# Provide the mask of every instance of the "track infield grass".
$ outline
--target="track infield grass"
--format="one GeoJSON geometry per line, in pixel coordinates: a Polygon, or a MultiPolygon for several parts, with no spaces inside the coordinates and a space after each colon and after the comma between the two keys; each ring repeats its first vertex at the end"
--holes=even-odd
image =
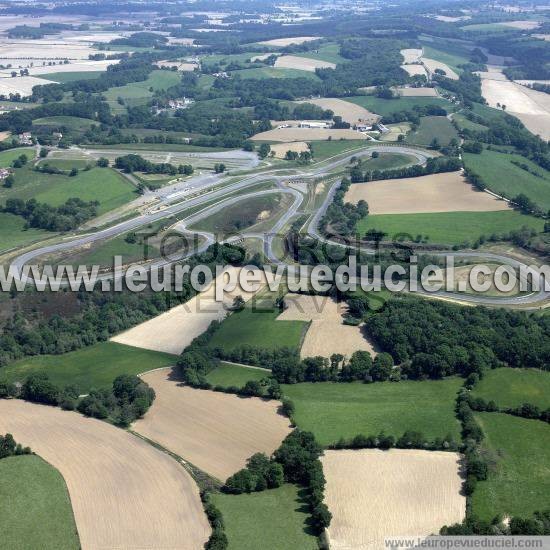
{"type": "MultiPolygon", "coordinates": [[[[36,548],[43,550],[78,550],[80,546],[70,500],[64,479],[57,470],[36,455],[24,455],[3,458],[0,462],[0,523],[2,534],[2,547],[17,550],[36,548]]],[[[33,442],[19,442],[24,446],[33,442]]]]}
{"type": "Polygon", "coordinates": [[[286,550],[292,548],[303,550],[314,550],[318,548],[317,538],[312,535],[307,522],[309,517],[307,504],[299,495],[300,489],[294,485],[286,484],[276,489],[272,489],[250,494],[232,495],[218,493],[212,496],[212,500],[222,514],[229,543],[228,550],[256,550],[261,540],[261,547],[273,550],[286,550]]]}
{"type": "Polygon", "coordinates": [[[0,380],[6,380],[10,382],[23,382],[28,375],[36,373],[46,373],[51,381],[60,386],[71,385],[76,386],[80,393],[87,393],[92,389],[110,388],[114,379],[119,375],[126,374],[137,374],[157,368],[174,365],[177,360],[177,356],[133,347],[111,342],[103,342],[61,355],[44,355],[25,358],[10,364],[0,369],[0,380]]]}
{"type": "Polygon", "coordinates": [[[457,245],[474,242],[481,236],[502,235],[520,229],[524,226],[531,228],[538,232],[542,231],[544,227],[544,220],[510,209],[501,211],[487,212],[448,212],[405,214],[390,214],[370,215],[358,222],[357,231],[362,235],[371,228],[387,233],[386,240],[398,235],[409,235],[405,240],[415,240],[419,235],[424,240],[430,243],[457,245]]]}
{"type": "Polygon", "coordinates": [[[283,394],[293,401],[296,409],[293,418],[299,428],[313,432],[320,443],[325,446],[336,443],[341,437],[348,439],[360,434],[367,435],[378,435],[381,431],[399,438],[407,429],[421,432],[429,439],[451,435],[455,441],[459,441],[459,424],[455,417],[454,407],[457,393],[463,382],[456,377],[440,381],[419,381],[381,382],[372,384],[356,383],[303,383],[283,386],[283,394]]]}
{"type": "Polygon", "coordinates": [[[548,496],[550,492],[550,426],[542,421],[526,419],[498,413],[479,413],[475,415],[485,434],[483,445],[494,463],[487,480],[478,482],[472,498],[472,511],[478,518],[491,520],[498,514],[524,517],[528,517],[536,511],[546,510],[548,506],[548,496]]]}

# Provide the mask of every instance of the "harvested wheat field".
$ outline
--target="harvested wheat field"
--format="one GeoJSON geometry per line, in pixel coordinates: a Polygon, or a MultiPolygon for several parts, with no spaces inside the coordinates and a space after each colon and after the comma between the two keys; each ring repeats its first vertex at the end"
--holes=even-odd
{"type": "Polygon", "coordinates": [[[12,433],[17,441],[26,445],[57,469],[64,477],[69,493],[82,548],[87,549],[139,548],[160,549],[172,548],[195,550],[202,548],[210,533],[210,528],[202,507],[198,489],[190,475],[175,460],[133,435],[102,421],[52,407],[34,404],[18,400],[0,400],[0,433],[12,433]]]}
{"type": "Polygon", "coordinates": [[[279,128],[259,133],[249,139],[256,141],[266,141],[281,142],[285,143],[299,141],[327,141],[329,137],[333,140],[338,140],[342,139],[346,140],[369,139],[366,135],[351,129],[335,129],[313,128],[279,128]]]}
{"type": "Polygon", "coordinates": [[[476,190],[466,182],[461,172],[441,173],[418,177],[376,181],[365,183],[353,184],[345,195],[345,201],[355,204],[360,200],[367,200],[370,214],[401,214],[443,212],[470,211],[480,212],[505,210],[509,208],[508,203],[498,199],[487,193],[476,190]]]}
{"type": "Polygon", "coordinates": [[[384,547],[384,538],[395,536],[419,536],[437,534],[442,526],[461,522],[465,516],[466,498],[460,494],[462,482],[459,472],[459,455],[455,453],[432,451],[392,449],[388,451],[366,449],[353,450],[326,451],[321,459],[326,480],[325,501],[333,516],[328,532],[330,547],[336,550],[378,550],[384,547]]]}
{"type": "Polygon", "coordinates": [[[424,66],[420,64],[409,64],[405,65],[401,65],[401,68],[405,70],[409,75],[410,76],[421,75],[426,76],[427,74],[426,70],[424,66]]]}
{"type": "Polygon", "coordinates": [[[98,72],[105,71],[108,66],[117,64],[120,60],[115,60],[83,61],[78,61],[67,64],[51,66],[37,66],[29,68],[29,73],[32,75],[39,75],[51,73],[80,72],[98,72]]]}
{"type": "Polygon", "coordinates": [[[411,129],[411,124],[407,122],[398,123],[385,125],[390,131],[383,134],[378,138],[382,141],[397,141],[399,135],[406,135],[411,129]]]}
{"type": "Polygon", "coordinates": [[[341,99],[331,98],[319,98],[301,101],[298,103],[308,103],[316,105],[324,109],[333,111],[335,115],[342,117],[343,121],[347,122],[353,125],[358,122],[376,123],[380,119],[379,115],[375,114],[360,106],[341,99]]]}
{"type": "Polygon", "coordinates": [[[540,26],[540,22],[531,20],[521,20],[517,21],[510,21],[502,22],[499,24],[516,29],[525,30],[532,30],[537,28],[540,26]]]}
{"type": "Polygon", "coordinates": [[[506,80],[499,70],[495,70],[485,73],[480,73],[482,80],[482,94],[492,108],[498,104],[506,106],[506,111],[520,119],[527,128],[534,134],[546,140],[550,140],[550,95],[536,91],[511,81],[506,80]]]}
{"type": "Polygon", "coordinates": [[[300,142],[294,142],[278,144],[271,145],[271,151],[274,152],[276,158],[284,158],[287,151],[290,151],[299,153],[309,151],[308,143],[302,141],[300,142]]]}
{"type": "Polygon", "coordinates": [[[0,95],[3,95],[7,97],[11,94],[19,94],[23,97],[30,96],[32,93],[32,87],[39,85],[43,85],[55,83],[54,81],[28,76],[27,76],[13,78],[9,77],[0,78],[0,95]]]}
{"type": "Polygon", "coordinates": [[[155,389],[156,395],[155,401],[145,417],[134,423],[133,430],[159,443],[201,469],[223,481],[244,466],[247,459],[256,452],[263,452],[270,455],[290,432],[289,419],[277,413],[278,401],[265,401],[258,398],[243,398],[233,395],[190,388],[173,379],[172,369],[162,369],[143,374],[142,379],[155,389]]]}
{"type": "Polygon", "coordinates": [[[276,47],[283,47],[294,44],[300,44],[311,41],[317,40],[321,37],[304,36],[302,37],[297,37],[274,39],[265,41],[257,42],[260,44],[276,47]]]}
{"type": "Polygon", "coordinates": [[[373,355],[377,353],[372,343],[367,340],[363,334],[360,326],[343,325],[343,316],[347,311],[347,306],[328,297],[296,294],[289,293],[285,297],[285,310],[278,316],[277,320],[298,320],[311,322],[303,342],[300,353],[302,358],[320,356],[329,358],[334,353],[341,354],[349,358],[355,351],[367,351],[373,355]]]}
{"type": "Polygon", "coordinates": [[[405,49],[399,50],[404,59],[404,64],[417,63],[420,59],[422,55],[423,51],[422,49],[411,48],[405,49]]]}
{"type": "Polygon", "coordinates": [[[435,70],[439,69],[444,71],[447,78],[454,80],[458,80],[458,76],[456,72],[452,70],[449,66],[441,62],[432,59],[426,58],[422,58],[423,63],[429,73],[435,72],[435,70]]]}
{"type": "MultiPolygon", "coordinates": [[[[158,316],[117,335],[111,338],[111,341],[132,346],[179,355],[194,339],[205,331],[213,320],[223,320],[230,311],[229,309],[235,297],[241,295],[246,302],[265,285],[265,279],[256,286],[256,290],[252,292],[245,292],[239,286],[233,291],[224,293],[223,301],[215,301],[216,285],[222,284],[223,280],[220,276],[213,284],[184,304],[175,307],[158,316]]],[[[241,272],[236,268],[231,268],[229,272],[234,279],[241,272]]]]}
{"type": "Polygon", "coordinates": [[[335,68],[337,64],[325,61],[290,55],[278,56],[275,64],[275,68],[296,69],[310,72],[314,72],[318,68],[335,68]]]}
{"type": "Polygon", "coordinates": [[[410,87],[396,89],[397,94],[403,97],[438,97],[438,94],[436,88],[426,87],[420,87],[416,88],[410,87]]]}

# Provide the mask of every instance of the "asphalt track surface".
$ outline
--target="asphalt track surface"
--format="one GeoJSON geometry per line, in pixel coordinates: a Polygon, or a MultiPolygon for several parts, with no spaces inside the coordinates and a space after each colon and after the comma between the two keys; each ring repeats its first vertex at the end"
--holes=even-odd
{"type": "MultiPolygon", "coordinates": [[[[291,194],[294,199],[292,204],[280,218],[268,234],[245,233],[236,238],[231,238],[226,242],[234,242],[239,239],[254,237],[263,239],[266,256],[274,265],[283,263],[273,251],[273,240],[299,212],[305,196],[297,190],[282,184],[291,180],[306,180],[330,176],[331,171],[348,164],[352,158],[370,155],[373,151],[406,154],[415,158],[417,164],[424,164],[432,154],[426,151],[406,146],[371,145],[364,149],[333,157],[317,164],[313,168],[300,170],[298,174],[290,175],[288,169],[265,170],[249,175],[244,175],[235,182],[225,183],[232,174],[200,174],[185,180],[185,186],[170,191],[166,190],[157,195],[158,202],[146,212],[112,226],[25,252],[14,258],[11,265],[17,269],[21,281],[30,282],[22,273],[23,266],[31,264],[32,260],[47,254],[57,253],[112,238],[190,209],[215,202],[179,221],[173,228],[182,233],[193,233],[202,237],[202,243],[192,254],[197,254],[207,249],[215,240],[215,235],[205,231],[190,231],[189,227],[226,207],[254,197],[276,193],[291,194]],[[264,182],[277,183],[277,189],[258,190],[233,196],[227,196],[264,182]],[[207,192],[185,199],[190,189],[207,192]]],[[[446,298],[472,304],[508,306],[513,305],[534,306],[550,297],[550,291],[545,291],[543,278],[539,277],[540,291],[514,296],[500,297],[441,291],[435,292],[417,291],[422,294],[446,298]]],[[[452,256],[457,259],[468,259],[480,261],[490,261],[519,269],[525,264],[512,258],[491,253],[446,251],[442,252],[418,252],[418,256],[424,254],[431,256],[452,256]]],[[[319,231],[319,224],[341,182],[336,181],[331,186],[322,205],[311,217],[308,223],[307,232],[310,236],[329,245],[345,247],[349,245],[326,239],[319,231]]],[[[176,258],[167,258],[148,264],[150,268],[157,267],[182,259],[181,255],[176,258]]],[[[362,252],[375,254],[375,249],[361,248],[362,252]]],[[[101,278],[113,278],[113,274],[105,274],[101,278]]],[[[294,270],[297,266],[287,265],[288,270],[294,270]]]]}

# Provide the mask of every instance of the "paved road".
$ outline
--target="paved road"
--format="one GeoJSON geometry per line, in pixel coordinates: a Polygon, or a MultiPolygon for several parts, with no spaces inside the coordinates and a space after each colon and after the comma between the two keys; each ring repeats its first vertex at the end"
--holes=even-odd
{"type": "MultiPolygon", "coordinates": [[[[305,168],[298,171],[299,175],[289,176],[289,169],[275,169],[244,176],[236,182],[227,184],[228,175],[200,174],[185,180],[185,188],[165,189],[158,196],[158,203],[147,212],[108,228],[28,251],[15,258],[11,264],[19,270],[37,257],[78,247],[101,240],[105,240],[190,209],[219,199],[216,203],[196,212],[180,221],[174,228],[184,233],[189,233],[188,227],[228,206],[253,197],[274,193],[287,193],[294,196],[293,203],[277,222],[268,235],[249,233],[240,236],[264,238],[264,248],[269,259],[274,263],[282,263],[272,248],[274,238],[298,212],[304,198],[301,192],[281,184],[292,179],[308,179],[326,176],[337,168],[349,164],[350,158],[369,155],[374,151],[406,154],[415,158],[418,164],[424,164],[432,153],[405,146],[391,146],[378,144],[349,154],[339,155],[319,163],[310,169],[305,168]],[[256,191],[232,197],[228,195],[265,181],[278,183],[277,189],[256,191]],[[184,200],[190,188],[197,190],[212,189],[197,196],[184,200]]],[[[476,304],[499,305],[534,305],[550,297],[550,293],[543,290],[527,295],[501,297],[481,296],[447,292],[425,293],[476,304]]],[[[509,257],[486,253],[449,251],[445,252],[417,252],[433,256],[453,256],[460,259],[487,260],[520,268],[522,263],[509,257]]],[[[319,231],[319,224],[341,182],[335,182],[331,186],[323,203],[310,219],[307,229],[308,234],[318,240],[337,246],[346,246],[326,239],[319,231]]],[[[208,232],[195,232],[203,237],[203,243],[195,253],[205,250],[214,240],[214,235],[208,232]]],[[[171,258],[155,261],[151,266],[159,266],[176,260],[171,258]]],[[[362,248],[362,252],[375,253],[372,249],[362,248]]],[[[292,270],[296,266],[287,266],[292,270]]],[[[227,240],[235,241],[235,237],[227,240]]]]}

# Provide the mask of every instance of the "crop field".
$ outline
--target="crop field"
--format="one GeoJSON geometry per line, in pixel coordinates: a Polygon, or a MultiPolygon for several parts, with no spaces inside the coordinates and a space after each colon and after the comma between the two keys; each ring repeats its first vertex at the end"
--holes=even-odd
{"type": "Polygon", "coordinates": [[[406,87],[402,88],[397,88],[397,93],[402,97],[438,97],[437,89],[430,87],[417,87],[419,88],[411,87],[406,87]]]}
{"type": "Polygon", "coordinates": [[[401,111],[408,110],[412,110],[415,106],[424,107],[428,105],[435,105],[444,109],[448,112],[452,111],[453,107],[451,103],[442,98],[420,97],[401,97],[393,99],[385,99],[372,96],[358,96],[349,98],[346,100],[363,107],[372,112],[382,116],[389,115],[401,111]]]}
{"type": "Polygon", "coordinates": [[[2,212],[0,215],[0,252],[26,245],[38,240],[49,237],[55,234],[44,230],[32,228],[25,229],[26,221],[20,216],[2,212]]]}
{"type": "Polygon", "coordinates": [[[303,57],[291,55],[278,56],[275,62],[275,68],[291,69],[295,69],[303,71],[314,72],[318,68],[335,68],[337,64],[317,59],[312,59],[307,57],[303,57]]]}
{"type": "Polygon", "coordinates": [[[409,75],[410,76],[420,75],[423,76],[427,76],[427,72],[424,66],[420,64],[409,64],[405,65],[401,65],[401,68],[405,70],[409,75]]]}
{"type": "Polygon", "coordinates": [[[272,400],[262,400],[258,398],[242,398],[232,395],[187,387],[177,380],[171,369],[162,369],[142,375],[142,379],[156,391],[156,399],[146,416],[133,424],[133,429],[138,433],[162,445],[204,471],[223,481],[228,477],[245,466],[246,460],[257,451],[270,455],[290,431],[288,419],[277,412],[279,402],[272,400]]]}
{"type": "Polygon", "coordinates": [[[303,103],[308,103],[316,105],[324,109],[333,111],[336,116],[341,116],[344,121],[353,125],[361,121],[372,123],[376,122],[379,118],[379,117],[363,107],[345,100],[334,98],[321,98],[317,99],[309,99],[300,102],[303,103]]]}
{"type": "MultiPolygon", "coordinates": [[[[174,307],[158,316],[134,327],[113,337],[111,341],[132,346],[178,355],[198,336],[204,332],[214,320],[223,320],[228,314],[234,298],[240,294],[246,301],[253,297],[254,292],[244,292],[238,287],[233,291],[223,293],[223,301],[215,300],[216,285],[222,283],[222,275],[214,283],[185,303],[174,307]]],[[[234,268],[228,271],[234,276],[239,271],[234,268]]],[[[264,285],[265,281],[258,285],[258,290],[264,285]]]]}
{"type": "Polygon", "coordinates": [[[280,159],[285,158],[287,151],[290,151],[299,153],[309,151],[308,143],[301,141],[298,142],[278,144],[271,145],[271,151],[275,152],[275,157],[280,159]]]}
{"type": "Polygon", "coordinates": [[[364,148],[368,146],[368,142],[360,139],[356,140],[320,141],[311,142],[311,149],[314,155],[314,160],[319,161],[350,151],[352,151],[364,148]]]}
{"type": "Polygon", "coordinates": [[[507,196],[511,198],[521,193],[527,196],[544,210],[550,209],[550,172],[540,167],[528,159],[520,155],[500,153],[495,151],[485,150],[479,155],[468,153],[463,154],[465,165],[481,177],[489,189],[498,194],[507,196]],[[515,164],[513,162],[524,164],[533,172],[540,175],[539,177],[515,164]]]}
{"type": "Polygon", "coordinates": [[[276,39],[258,42],[260,44],[276,47],[284,47],[293,44],[302,44],[311,41],[317,40],[321,37],[304,36],[302,37],[296,37],[276,39]]]}
{"type": "Polygon", "coordinates": [[[462,384],[461,379],[448,379],[441,381],[421,381],[379,382],[371,384],[357,383],[303,383],[283,386],[283,393],[295,403],[296,411],[293,417],[298,427],[314,433],[318,441],[323,445],[335,444],[340,438],[352,438],[358,434],[377,435],[380,431],[399,437],[407,430],[420,431],[429,439],[452,435],[455,441],[459,441],[459,425],[454,413],[456,395],[462,384]]]}
{"type": "Polygon", "coordinates": [[[384,180],[353,184],[346,194],[345,201],[355,204],[360,200],[368,201],[370,215],[387,214],[408,214],[426,212],[451,212],[464,211],[468,212],[503,211],[511,211],[507,202],[498,199],[487,193],[475,190],[472,186],[467,183],[460,172],[447,172],[412,178],[407,178],[384,180]]]}
{"type": "Polygon", "coordinates": [[[453,69],[443,62],[425,57],[423,57],[422,61],[428,72],[429,73],[435,73],[436,70],[441,70],[445,72],[446,77],[452,80],[458,80],[459,76],[453,69]]]}
{"type": "Polygon", "coordinates": [[[293,294],[286,294],[285,299],[285,309],[277,319],[282,322],[295,321],[310,322],[309,326],[300,351],[302,357],[322,356],[328,358],[335,353],[341,354],[349,358],[356,351],[368,351],[372,356],[376,353],[372,345],[362,332],[361,326],[343,325],[343,314],[347,311],[346,307],[327,297],[293,294]]]}
{"type": "Polygon", "coordinates": [[[441,146],[447,146],[452,139],[458,140],[459,138],[457,131],[451,123],[446,117],[438,116],[430,116],[428,117],[421,117],[419,126],[417,131],[408,134],[406,138],[406,142],[416,145],[422,145],[426,146],[431,144],[435,138],[441,146]]]}
{"type": "Polygon", "coordinates": [[[423,53],[422,49],[416,48],[409,48],[407,49],[402,49],[400,52],[404,59],[405,64],[411,63],[415,63],[419,61],[423,53]]]}
{"type": "Polygon", "coordinates": [[[550,491],[550,426],[546,423],[536,420],[531,420],[498,413],[476,413],[476,418],[485,433],[483,444],[495,466],[491,470],[487,480],[478,482],[472,498],[472,512],[482,519],[491,520],[498,514],[525,517],[529,517],[533,512],[546,509],[548,505],[548,495],[550,491]]]}
{"type": "Polygon", "coordinates": [[[55,206],[65,203],[68,198],[77,197],[85,201],[99,200],[98,214],[101,214],[118,207],[132,200],[137,196],[133,185],[117,172],[108,168],[94,168],[88,171],[81,171],[74,178],[61,174],[49,174],[33,171],[29,164],[14,172],[15,182],[12,188],[0,188],[0,201],[9,198],[19,198],[25,200],[34,198],[39,202],[43,202],[55,206]]]}
{"type": "Polygon", "coordinates": [[[317,81],[320,80],[314,71],[296,68],[294,66],[290,67],[279,66],[277,67],[267,66],[263,67],[252,68],[235,71],[231,74],[237,75],[243,79],[250,79],[261,80],[275,78],[310,78],[317,81]]]}
{"type": "Polygon", "coordinates": [[[79,80],[89,80],[97,78],[103,73],[99,70],[89,71],[79,71],[77,70],[72,72],[58,72],[46,73],[42,75],[37,75],[37,77],[56,82],[61,83],[71,82],[79,80]]]}
{"type": "Polygon", "coordinates": [[[50,116],[52,117],[38,118],[33,120],[33,125],[38,126],[45,126],[66,127],[71,130],[75,131],[80,130],[87,130],[91,125],[95,124],[100,125],[95,121],[90,119],[70,116],[50,116]]]}
{"type": "Polygon", "coordinates": [[[487,372],[476,386],[472,393],[475,397],[480,397],[488,401],[493,401],[500,407],[517,407],[525,403],[533,404],[544,410],[550,407],[550,373],[533,369],[498,368],[487,372]]]}
{"type": "Polygon", "coordinates": [[[52,407],[39,405],[19,400],[0,400],[0,433],[12,433],[15,439],[29,445],[33,451],[58,470],[66,481],[82,548],[133,548],[144,547],[152,549],[175,548],[193,550],[202,546],[209,537],[210,528],[202,508],[198,489],[190,475],[172,458],[131,434],[104,422],[52,407]]]}
{"type": "Polygon", "coordinates": [[[0,493],[3,497],[0,501],[0,523],[2,531],[2,545],[6,548],[16,549],[31,548],[40,548],[44,550],[78,550],[80,546],[70,501],[65,483],[59,472],[36,455],[25,455],[0,459],[0,493]]]}
{"type": "Polygon", "coordinates": [[[224,387],[234,386],[239,388],[245,385],[249,380],[261,380],[270,375],[271,370],[253,367],[248,367],[226,362],[222,362],[214,370],[208,373],[206,377],[208,381],[214,386],[218,385],[224,387]]]}
{"type": "Polygon", "coordinates": [[[289,142],[302,141],[326,141],[330,139],[335,141],[340,140],[360,140],[358,139],[368,140],[367,136],[352,129],[336,129],[314,128],[299,128],[282,128],[265,131],[254,135],[250,140],[257,141],[289,142]]]}
{"type": "Polygon", "coordinates": [[[299,54],[301,55],[299,56],[314,59],[318,59],[324,61],[330,62],[336,64],[342,63],[347,60],[340,55],[340,45],[335,43],[328,43],[320,46],[317,50],[313,51],[307,51],[299,54]]]}
{"type": "Polygon", "coordinates": [[[35,77],[33,76],[25,76],[13,78],[5,76],[7,77],[0,77],[0,94],[7,97],[11,94],[20,94],[21,97],[26,97],[32,95],[32,87],[40,85],[44,85],[53,83],[53,81],[35,77]]]}
{"type": "Polygon", "coordinates": [[[87,393],[93,388],[97,389],[110,388],[114,379],[120,374],[131,374],[135,375],[153,369],[173,365],[178,360],[176,356],[110,342],[104,342],[60,355],[41,355],[24,358],[14,362],[0,369],[0,380],[5,380],[11,382],[22,382],[30,375],[36,373],[45,373],[49,376],[50,380],[59,386],[72,385],[76,387],[81,394],[87,393]]]}
{"type": "Polygon", "coordinates": [[[505,211],[487,212],[447,212],[404,214],[390,214],[370,215],[358,222],[357,229],[359,233],[363,233],[370,229],[374,229],[386,232],[389,238],[395,235],[410,235],[412,239],[422,235],[429,243],[452,244],[460,244],[477,240],[482,235],[486,236],[507,234],[511,231],[520,229],[525,226],[541,232],[544,226],[543,220],[510,209],[505,211]]]}
{"type": "Polygon", "coordinates": [[[411,129],[410,123],[406,122],[397,123],[385,125],[390,131],[384,134],[379,137],[380,141],[387,141],[394,142],[398,140],[398,136],[402,135],[406,136],[411,129]]]}
{"type": "Polygon", "coordinates": [[[328,532],[330,548],[338,550],[357,548],[368,550],[377,550],[384,547],[384,539],[389,536],[427,536],[438,532],[442,526],[461,522],[465,518],[466,500],[461,494],[460,457],[457,453],[431,451],[392,449],[388,451],[374,449],[326,451],[321,460],[327,481],[325,501],[333,516],[328,532]]]}
{"type": "Polygon", "coordinates": [[[317,540],[310,532],[306,502],[300,496],[301,490],[294,485],[286,484],[278,488],[250,494],[232,495],[220,493],[216,494],[212,497],[215,505],[220,509],[223,517],[230,550],[257,550],[259,540],[262,547],[271,550],[286,550],[290,549],[311,550],[317,550],[318,546],[317,540]]]}
{"type": "MultiPolygon", "coordinates": [[[[307,326],[307,321],[282,321],[278,319],[280,312],[271,302],[265,306],[266,296],[262,294],[257,301],[253,300],[241,311],[237,312],[225,319],[222,325],[213,336],[209,345],[213,347],[220,347],[227,351],[231,350],[241,345],[247,345],[270,349],[278,349],[284,347],[298,349],[307,326]]],[[[275,295],[271,298],[275,301],[275,295]]]]}
{"type": "Polygon", "coordinates": [[[436,48],[426,44],[423,45],[424,52],[424,56],[447,65],[455,74],[459,74],[463,71],[457,66],[469,63],[469,56],[467,52],[456,47],[451,47],[447,46],[446,51],[440,48],[445,48],[444,44],[436,48]]]}

